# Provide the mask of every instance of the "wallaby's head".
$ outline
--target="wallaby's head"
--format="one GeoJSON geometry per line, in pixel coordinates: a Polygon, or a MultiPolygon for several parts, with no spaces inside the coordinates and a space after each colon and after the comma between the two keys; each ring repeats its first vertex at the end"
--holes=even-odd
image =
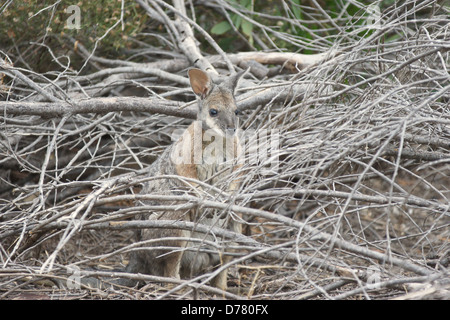
{"type": "Polygon", "coordinates": [[[222,135],[235,132],[238,125],[238,111],[234,96],[235,89],[239,80],[245,72],[245,70],[231,76],[218,85],[214,84],[207,73],[199,69],[194,68],[188,71],[191,86],[193,91],[199,98],[199,107],[197,120],[202,121],[203,130],[212,129],[222,135]]]}

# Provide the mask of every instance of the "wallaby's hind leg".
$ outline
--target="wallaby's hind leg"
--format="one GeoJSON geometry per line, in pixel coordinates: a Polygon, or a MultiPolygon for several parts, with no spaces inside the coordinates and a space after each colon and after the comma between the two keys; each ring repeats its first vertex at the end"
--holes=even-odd
{"type": "MultiPolygon", "coordinates": [[[[216,276],[211,280],[211,285],[223,290],[226,291],[227,289],[228,269],[224,269],[226,270],[223,270],[216,276]]],[[[221,267],[231,261],[232,257],[225,255],[222,254],[224,253],[219,253],[221,262],[220,263],[221,267]]]]}
{"type": "Polygon", "coordinates": [[[180,271],[181,261],[183,253],[182,251],[178,252],[175,252],[168,254],[168,256],[164,258],[164,268],[163,266],[164,273],[164,277],[170,277],[178,279],[180,279],[180,271]]]}
{"type": "MultiPolygon", "coordinates": [[[[211,285],[226,291],[227,289],[228,269],[224,269],[226,270],[221,271],[218,275],[211,280],[211,285]]],[[[241,234],[242,232],[242,226],[239,222],[232,220],[229,225],[228,228],[237,233],[241,234]]],[[[232,260],[232,257],[228,255],[223,255],[223,253],[220,253],[221,265],[224,265],[228,263],[232,260]]]]}
{"type": "Polygon", "coordinates": [[[219,274],[211,280],[211,285],[225,291],[227,290],[227,276],[228,270],[226,269],[222,271],[219,274]]]}

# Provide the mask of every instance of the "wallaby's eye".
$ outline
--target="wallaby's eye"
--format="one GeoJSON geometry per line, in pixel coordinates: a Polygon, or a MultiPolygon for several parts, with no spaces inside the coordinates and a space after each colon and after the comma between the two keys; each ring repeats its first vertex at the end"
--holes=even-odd
{"type": "Polygon", "coordinates": [[[210,109],[209,112],[210,116],[214,117],[218,115],[218,110],[216,109],[210,109]]]}
{"type": "Polygon", "coordinates": [[[239,111],[237,108],[235,111],[235,115],[238,116],[240,112],[239,111]]]}

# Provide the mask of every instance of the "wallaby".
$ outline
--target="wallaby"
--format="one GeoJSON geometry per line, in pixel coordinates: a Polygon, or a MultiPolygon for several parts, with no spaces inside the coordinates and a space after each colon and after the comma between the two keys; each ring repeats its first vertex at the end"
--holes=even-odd
{"type": "MultiPolygon", "coordinates": [[[[197,120],[192,123],[175,143],[168,147],[165,151],[150,167],[148,175],[156,178],[144,184],[141,194],[181,195],[190,192],[212,192],[208,186],[217,186],[226,181],[226,191],[232,192],[238,189],[240,181],[237,172],[239,166],[236,161],[241,151],[237,132],[238,126],[238,113],[234,95],[235,87],[245,71],[232,75],[219,84],[214,84],[207,72],[195,68],[188,71],[191,87],[198,99],[198,109],[197,120]]],[[[214,241],[213,237],[193,231],[177,229],[150,228],[137,231],[137,240],[143,241],[164,238],[172,238],[151,243],[141,250],[132,252],[126,271],[132,273],[139,273],[178,278],[189,278],[212,270],[232,259],[220,249],[200,244],[205,240],[214,241]],[[161,247],[171,247],[166,249],[161,247]]],[[[192,210],[163,211],[153,212],[142,215],[140,219],[160,220],[189,221],[228,229],[241,233],[241,223],[229,215],[225,217],[214,211],[203,209],[190,209],[192,210]]],[[[223,270],[210,283],[223,290],[227,290],[227,270],[223,270]]],[[[177,204],[157,201],[144,201],[146,205],[177,204]]],[[[120,284],[133,285],[135,281],[121,281],[120,284]]]]}

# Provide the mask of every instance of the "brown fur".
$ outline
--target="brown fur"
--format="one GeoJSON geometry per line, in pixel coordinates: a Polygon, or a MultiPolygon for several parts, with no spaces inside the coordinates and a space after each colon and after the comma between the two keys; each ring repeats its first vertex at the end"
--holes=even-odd
{"type": "MultiPolygon", "coordinates": [[[[199,183],[183,182],[182,178],[189,178],[220,187],[239,166],[233,161],[240,154],[239,140],[236,134],[230,137],[225,134],[227,129],[235,132],[237,128],[236,107],[234,92],[237,82],[243,73],[232,76],[219,85],[215,85],[206,73],[198,69],[190,69],[189,74],[192,89],[199,98],[199,108],[197,120],[189,126],[179,140],[169,147],[155,163],[149,169],[149,176],[177,175],[181,179],[165,178],[152,180],[144,185],[142,192],[151,194],[180,195],[186,192],[212,192],[199,183]],[[213,141],[204,141],[205,134],[213,132],[215,137],[213,141]],[[214,148],[214,143],[219,143],[222,138],[223,149],[214,148]],[[227,150],[233,155],[231,159],[226,159],[227,150]],[[216,109],[217,115],[211,115],[210,109],[216,109]]],[[[190,247],[197,247],[199,243],[180,240],[164,240],[148,245],[147,249],[134,252],[127,268],[128,272],[137,272],[169,277],[181,278],[190,277],[210,271],[224,263],[230,261],[230,257],[223,254],[212,247],[205,248],[217,252],[201,252],[197,250],[183,250],[190,247]],[[155,248],[164,246],[172,247],[175,249],[165,249],[155,248]]],[[[222,217],[213,211],[199,210],[181,211],[150,212],[140,217],[143,219],[180,220],[197,222],[203,224],[226,228],[241,233],[241,224],[228,217],[222,217]]],[[[138,233],[138,240],[151,240],[168,237],[179,237],[208,240],[214,242],[215,238],[193,231],[174,229],[161,229],[145,229],[138,233]]],[[[227,286],[227,271],[225,270],[212,280],[213,285],[225,290],[227,286]]],[[[226,186],[226,190],[235,191],[240,187],[238,177],[226,186]]],[[[146,204],[162,204],[155,202],[146,202],[146,204]]]]}

